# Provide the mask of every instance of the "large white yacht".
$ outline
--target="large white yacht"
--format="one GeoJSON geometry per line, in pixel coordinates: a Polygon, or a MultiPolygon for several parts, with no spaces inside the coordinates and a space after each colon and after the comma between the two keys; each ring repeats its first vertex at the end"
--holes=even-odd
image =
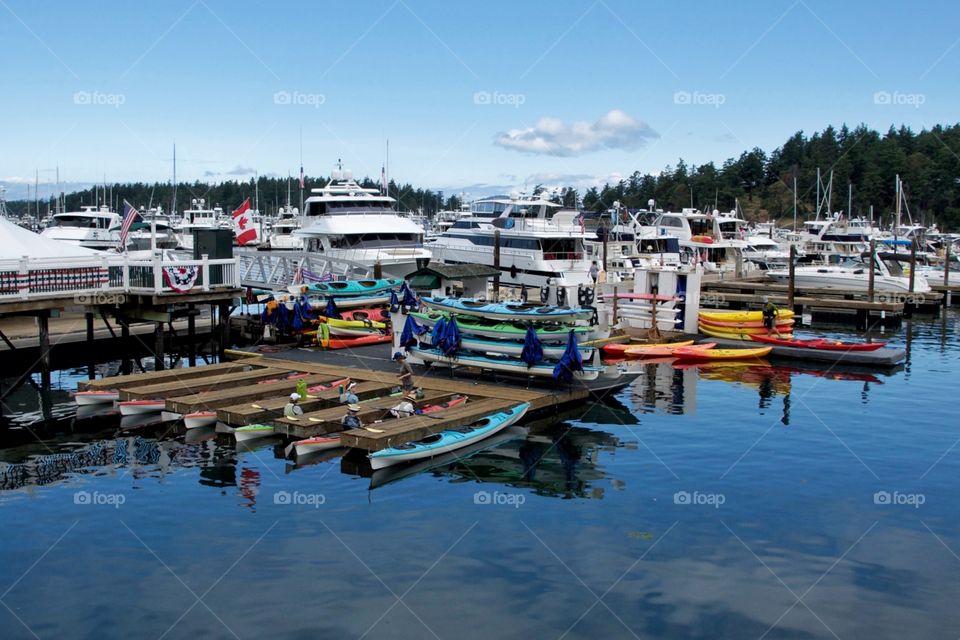
{"type": "Polygon", "coordinates": [[[395,199],[379,193],[377,189],[361,187],[354,179],[351,171],[339,168],[332,173],[330,182],[324,187],[310,190],[312,194],[305,202],[301,228],[294,231],[292,235],[303,238],[306,250],[324,257],[346,260],[372,268],[378,263],[386,276],[403,277],[429,262],[432,256],[430,251],[423,246],[423,229],[410,219],[400,216],[395,209],[395,199]]]}
{"type": "MultiPolygon", "coordinates": [[[[794,270],[794,285],[801,288],[821,288],[865,291],[869,289],[870,277],[869,252],[861,256],[848,258],[837,264],[808,265],[796,266],[794,270]]],[[[878,253],[875,257],[873,268],[873,284],[875,291],[905,293],[910,292],[910,276],[904,273],[900,260],[892,255],[878,253]]],[[[766,271],[767,277],[778,283],[785,284],[789,281],[789,271],[784,269],[766,271]]],[[[930,292],[931,288],[926,279],[917,276],[913,283],[913,293],[921,294],[930,292]]]]}
{"type": "Polygon", "coordinates": [[[266,242],[259,246],[264,249],[279,250],[302,250],[304,246],[304,238],[294,233],[301,228],[303,220],[297,207],[291,206],[288,200],[288,204],[279,209],[276,216],[270,223],[266,242]]]}
{"type": "Polygon", "coordinates": [[[589,273],[591,261],[586,258],[584,249],[585,231],[577,219],[579,215],[576,210],[562,209],[560,204],[545,199],[514,194],[508,196],[495,196],[472,202],[470,216],[461,217],[430,245],[437,259],[448,264],[472,263],[494,266],[495,233],[499,230],[501,282],[508,285],[538,287],[548,284],[563,286],[574,286],[593,283],[589,273]]]}
{"type": "Polygon", "coordinates": [[[106,206],[82,206],[80,211],[57,213],[52,216],[51,224],[41,232],[41,236],[65,242],[86,248],[102,250],[115,249],[119,242],[119,226],[121,222],[121,217],[106,206]]]}
{"type": "Polygon", "coordinates": [[[703,213],[693,208],[685,208],[680,212],[666,212],[660,213],[655,223],[659,235],[677,237],[683,252],[690,254],[708,271],[721,272],[735,270],[737,252],[741,254],[747,245],[744,240],[746,221],[738,217],[735,212],[723,213],[715,210],[711,213],[703,213]]]}

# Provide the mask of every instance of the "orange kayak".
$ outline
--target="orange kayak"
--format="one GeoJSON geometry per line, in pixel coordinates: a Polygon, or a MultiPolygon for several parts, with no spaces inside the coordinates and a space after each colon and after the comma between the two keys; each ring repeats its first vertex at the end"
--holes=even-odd
{"type": "Polygon", "coordinates": [[[711,349],[715,347],[717,343],[703,343],[695,345],[678,343],[674,345],[670,345],[651,347],[645,347],[641,349],[629,348],[624,352],[628,357],[637,358],[646,358],[669,357],[674,355],[679,350],[691,350],[696,349],[700,350],[711,349]]]}
{"type": "Polygon", "coordinates": [[[767,347],[736,349],[738,348],[722,349],[704,349],[682,348],[674,351],[674,355],[682,360],[732,360],[758,358],[768,355],[773,348],[769,346],[767,347]]]}

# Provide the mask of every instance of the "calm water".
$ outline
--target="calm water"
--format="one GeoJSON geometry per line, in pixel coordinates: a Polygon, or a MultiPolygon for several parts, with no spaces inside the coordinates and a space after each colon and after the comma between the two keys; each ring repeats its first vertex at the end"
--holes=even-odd
{"type": "Polygon", "coordinates": [[[896,373],[827,375],[780,367],[651,368],[611,406],[597,407],[553,425],[538,425],[470,458],[406,477],[361,478],[336,453],[297,468],[276,456],[270,441],[250,451],[210,439],[194,442],[144,429],[140,437],[117,438],[115,416],[63,423],[68,432],[0,450],[5,466],[0,494],[0,636],[6,638],[100,637],[451,638],[956,638],[960,633],[960,496],[960,431],[952,399],[960,390],[960,314],[947,317],[920,319],[890,337],[894,345],[909,345],[909,362],[896,373]]]}

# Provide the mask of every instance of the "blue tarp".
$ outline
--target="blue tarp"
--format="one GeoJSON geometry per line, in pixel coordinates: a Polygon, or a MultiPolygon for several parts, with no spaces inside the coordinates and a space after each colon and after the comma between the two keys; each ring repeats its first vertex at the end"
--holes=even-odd
{"type": "Polygon", "coordinates": [[[389,306],[390,306],[391,313],[396,313],[399,309],[399,301],[397,295],[395,291],[391,289],[390,292],[389,306]]]}
{"type": "Polygon", "coordinates": [[[418,324],[413,316],[407,316],[400,338],[400,346],[407,348],[418,345],[418,337],[427,331],[426,327],[423,327],[418,324]]]}
{"type": "Polygon", "coordinates": [[[433,346],[439,350],[445,355],[450,356],[455,355],[459,349],[461,340],[458,326],[455,319],[451,318],[441,317],[436,323],[431,334],[431,342],[433,346]]]}
{"type": "Polygon", "coordinates": [[[573,379],[573,373],[577,371],[583,371],[583,366],[582,357],[577,347],[577,341],[575,333],[572,329],[568,335],[568,340],[565,350],[558,363],[554,368],[553,375],[554,379],[560,382],[570,383],[573,379]]]}
{"type": "Polygon", "coordinates": [[[419,300],[415,292],[410,288],[405,281],[401,288],[401,293],[403,297],[402,304],[407,307],[415,310],[419,308],[419,300]]]}
{"type": "Polygon", "coordinates": [[[341,316],[337,308],[334,298],[330,297],[327,302],[324,313],[324,316],[328,318],[341,319],[341,316]]]}
{"type": "Polygon", "coordinates": [[[525,337],[524,346],[521,354],[521,358],[529,367],[538,363],[543,360],[543,350],[542,345],[532,325],[528,327],[525,337]]]}

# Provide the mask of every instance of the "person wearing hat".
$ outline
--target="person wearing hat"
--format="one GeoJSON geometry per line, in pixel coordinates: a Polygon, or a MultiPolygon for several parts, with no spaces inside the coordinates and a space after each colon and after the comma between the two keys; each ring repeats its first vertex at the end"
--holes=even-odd
{"type": "Polygon", "coordinates": [[[396,418],[408,417],[414,415],[416,412],[417,408],[416,408],[417,396],[415,392],[411,390],[405,393],[402,401],[390,409],[389,411],[391,415],[396,418]]]}
{"type": "Polygon", "coordinates": [[[396,351],[393,356],[393,360],[399,363],[399,371],[398,376],[404,392],[409,392],[414,390],[413,373],[412,369],[406,361],[406,357],[404,353],[400,351],[396,351]]]}
{"type": "Polygon", "coordinates": [[[347,414],[344,415],[341,420],[341,424],[344,430],[361,428],[363,426],[358,414],[360,407],[357,403],[350,403],[347,407],[347,414]]]}
{"type": "Polygon", "coordinates": [[[778,338],[782,337],[776,325],[777,318],[779,314],[779,310],[775,304],[770,301],[768,296],[763,296],[762,318],[764,328],[766,328],[768,336],[775,332],[778,338]]]}
{"type": "Polygon", "coordinates": [[[345,386],[340,386],[339,400],[341,404],[355,404],[359,402],[359,399],[354,390],[357,386],[357,382],[351,382],[345,386]]]}
{"type": "Polygon", "coordinates": [[[303,409],[297,404],[301,397],[298,393],[295,392],[290,394],[290,398],[284,409],[284,418],[294,418],[303,415],[303,409]]]}

